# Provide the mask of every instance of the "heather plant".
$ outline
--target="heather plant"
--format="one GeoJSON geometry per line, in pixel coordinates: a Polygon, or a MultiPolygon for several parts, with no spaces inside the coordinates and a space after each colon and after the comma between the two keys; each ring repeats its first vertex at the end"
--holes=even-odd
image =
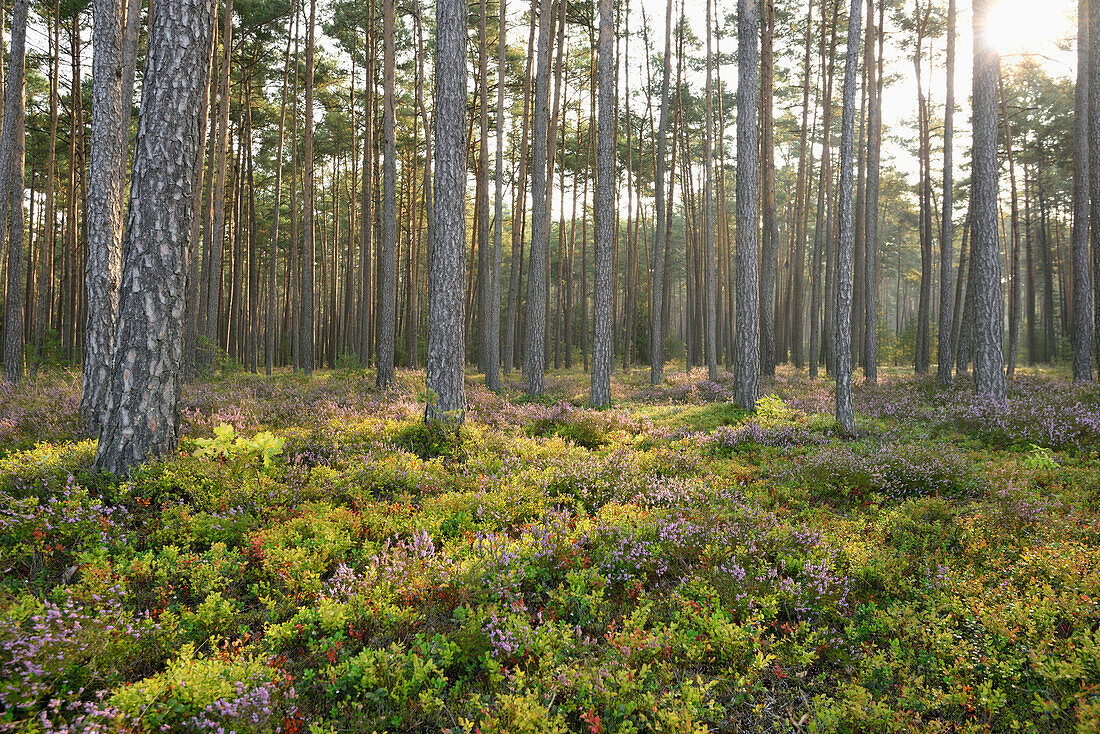
{"type": "Polygon", "coordinates": [[[791,471],[791,479],[804,482],[822,496],[836,502],[866,499],[868,493],[876,493],[893,500],[924,496],[960,496],[974,491],[973,470],[968,460],[960,452],[942,444],[884,444],[876,442],[854,447],[843,445],[831,446],[809,457],[797,471],[791,471]]]}
{"type": "MultiPolygon", "coordinates": [[[[125,481],[90,473],[94,444],[54,432],[65,421],[0,434],[0,731],[154,732],[519,731],[1090,731],[1096,720],[1094,650],[1100,613],[1097,457],[1092,422],[1100,394],[1058,379],[1018,378],[1004,406],[974,402],[966,379],[951,388],[884,370],[879,384],[854,386],[856,408],[872,435],[856,442],[833,434],[831,384],[781,368],[753,414],[727,403],[733,375],[672,372],[655,388],[641,371],[616,374],[612,410],[581,408],[588,384],[580,371],[552,375],[544,401],[518,401],[523,385],[506,379],[499,395],[471,380],[466,425],[459,437],[435,435],[421,420],[423,374],[398,372],[395,388],[379,393],[366,370],[266,378],[238,373],[184,388],[185,452],[141,466],[125,481]],[[266,469],[259,455],[232,457],[237,440],[266,433],[286,440],[266,469]],[[223,424],[232,428],[223,457],[191,454],[223,424]]],[[[66,411],[76,386],[60,379],[4,389],[0,411],[37,405],[51,394],[66,411]]]]}

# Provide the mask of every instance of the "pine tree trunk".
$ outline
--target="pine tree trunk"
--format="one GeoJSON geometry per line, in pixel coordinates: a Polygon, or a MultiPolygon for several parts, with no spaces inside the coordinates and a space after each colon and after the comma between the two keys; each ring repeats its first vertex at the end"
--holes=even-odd
{"type": "Polygon", "coordinates": [[[952,272],[953,250],[953,211],[954,207],[953,182],[954,79],[956,48],[956,0],[949,0],[948,8],[946,97],[944,123],[943,206],[940,243],[940,305],[938,327],[938,378],[944,386],[950,385],[954,359],[954,346],[952,342],[952,330],[954,313],[952,272]]]}
{"type": "Polygon", "coordinates": [[[526,219],[526,202],[530,116],[532,81],[531,70],[534,59],[535,32],[537,19],[536,8],[539,0],[532,0],[526,65],[524,77],[524,87],[521,140],[518,152],[518,171],[516,175],[516,185],[518,193],[514,200],[512,211],[510,274],[509,296],[505,319],[503,357],[503,373],[510,374],[517,362],[515,347],[519,330],[518,317],[521,290],[521,275],[523,255],[523,241],[526,219]]]}
{"type": "MultiPolygon", "coordinates": [[[[871,383],[877,383],[878,306],[877,301],[878,290],[879,208],[880,174],[882,127],[882,95],[884,83],[884,24],[885,0],[880,0],[877,34],[877,57],[870,101],[869,119],[868,162],[865,224],[866,228],[864,265],[865,269],[863,280],[866,336],[864,342],[864,356],[863,361],[866,380],[871,383]]],[[[869,15],[873,12],[873,0],[867,0],[869,15]]]]}
{"type": "MultiPolygon", "coordinates": [[[[1089,0],[1078,0],[1077,75],[1075,95],[1072,256],[1073,274],[1073,308],[1074,344],[1073,373],[1075,382],[1087,382],[1093,378],[1093,357],[1092,350],[1094,337],[1092,290],[1089,258],[1090,240],[1089,216],[1091,207],[1100,223],[1100,174],[1092,170],[1093,152],[1100,143],[1100,121],[1090,120],[1091,74],[1094,67],[1100,73],[1100,48],[1092,50],[1090,44],[1090,27],[1100,28],[1100,13],[1094,27],[1089,10],[1089,0]],[[1094,196],[1090,200],[1090,184],[1095,178],[1094,196]],[[1096,57],[1096,67],[1092,66],[1092,57],[1096,57]]],[[[1093,241],[1100,243],[1100,233],[1093,232],[1093,241]]],[[[1100,93],[1095,102],[1100,109],[1100,93]]]]}
{"type": "Polygon", "coordinates": [[[802,117],[800,129],[799,160],[796,184],[796,228],[792,269],[792,289],[789,312],[790,322],[789,339],[792,365],[801,370],[805,364],[804,353],[804,310],[805,270],[808,206],[812,163],[807,169],[807,158],[811,156],[809,137],[809,121],[811,74],[810,64],[811,60],[812,16],[813,2],[807,9],[802,91],[802,117]]]}
{"type": "Polygon", "coordinates": [[[302,205],[303,249],[301,266],[301,293],[299,301],[302,315],[300,321],[300,351],[301,369],[307,375],[312,374],[315,354],[315,320],[314,270],[316,259],[314,221],[314,133],[313,126],[316,10],[316,0],[311,0],[309,24],[307,31],[305,94],[304,126],[303,197],[302,205]]]}
{"type": "Polygon", "coordinates": [[[664,304],[663,295],[665,273],[663,253],[668,239],[666,229],[670,211],[669,202],[665,195],[665,188],[669,101],[669,87],[671,72],[671,40],[673,16],[673,0],[666,0],[666,27],[661,88],[660,114],[656,139],[655,181],[656,229],[651,271],[650,313],[651,319],[651,364],[650,385],[659,385],[663,381],[665,328],[662,319],[664,304]]]}
{"type": "Polygon", "coordinates": [[[466,174],[465,126],[467,73],[466,36],[467,5],[463,0],[436,0],[435,116],[435,178],[434,185],[435,239],[429,274],[429,306],[426,378],[428,396],[425,418],[455,424],[464,421],[464,317],[466,174]]]}
{"type": "Polygon", "coordinates": [[[500,390],[500,312],[502,293],[501,277],[503,228],[503,152],[505,143],[504,118],[507,38],[506,40],[506,0],[499,0],[498,36],[497,101],[497,145],[495,153],[494,221],[490,304],[488,309],[486,329],[488,333],[486,384],[490,390],[500,390]]]}
{"type": "Polygon", "coordinates": [[[1006,374],[1008,378],[1014,377],[1022,319],[1024,293],[1020,265],[1020,234],[1018,192],[1013,145],[1012,125],[1009,119],[1003,81],[998,73],[998,86],[1003,127],[1005,148],[1010,180],[1010,199],[1011,203],[1010,218],[1010,252],[1006,255],[1009,262],[1009,334],[1008,341],[1006,374]]]}
{"type": "Polygon", "coordinates": [[[615,175],[614,144],[615,112],[614,98],[616,89],[614,43],[614,13],[611,0],[600,0],[598,82],[599,104],[596,168],[596,187],[594,207],[595,229],[594,329],[590,403],[595,406],[605,406],[611,403],[610,380],[613,359],[612,350],[613,303],[612,256],[614,229],[614,197],[615,175]]]}
{"type": "Polygon", "coordinates": [[[774,61],[773,44],[775,17],[774,0],[764,0],[764,23],[762,29],[762,99],[761,120],[763,176],[763,218],[761,255],[762,259],[760,289],[760,358],[762,375],[769,377],[774,376],[776,364],[776,325],[775,302],[779,246],[779,233],[776,209],[776,175],[774,155],[775,131],[773,106],[774,90],[774,61]]]}
{"type": "Polygon", "coordinates": [[[736,308],[733,401],[746,409],[753,410],[757,401],[760,364],[759,332],[758,257],[757,250],[758,230],[759,158],[758,129],[759,98],[758,69],[758,14],[756,0],[739,0],[738,13],[737,166],[736,191],[737,222],[736,237],[736,308]]]}
{"type": "Polygon", "coordinates": [[[89,224],[89,235],[86,245],[85,283],[88,315],[86,327],[82,397],[80,407],[82,421],[91,435],[98,434],[103,413],[106,407],[106,393],[111,361],[122,254],[122,178],[126,142],[124,120],[128,122],[129,110],[122,102],[122,47],[123,39],[122,8],[119,0],[95,0],[93,7],[93,84],[90,181],[89,198],[86,204],[86,217],[89,224]]]}
{"type": "Polygon", "coordinates": [[[1002,347],[1003,317],[1003,301],[1000,287],[1001,267],[997,223],[997,80],[999,60],[991,30],[988,26],[993,0],[974,0],[974,70],[973,124],[974,132],[972,171],[974,204],[973,211],[972,271],[975,294],[974,390],[977,395],[1003,401],[1007,396],[1002,347]]]}
{"type": "Polygon", "coordinates": [[[209,75],[212,11],[210,0],[159,0],[151,23],[131,187],[131,203],[126,227],[116,335],[107,410],[100,434],[95,466],[119,475],[150,459],[174,452],[178,443],[184,307],[186,296],[186,239],[193,210],[194,170],[198,157],[201,98],[209,75]]]}
{"type": "Polygon", "coordinates": [[[213,364],[214,351],[219,344],[219,320],[223,274],[223,262],[225,235],[225,197],[229,147],[230,77],[232,58],[232,22],[233,0],[225,0],[223,11],[222,52],[219,69],[220,77],[217,152],[213,208],[213,226],[210,237],[211,242],[206,297],[207,311],[203,318],[203,333],[207,340],[204,349],[203,362],[213,364]]]}
{"type": "Polygon", "coordinates": [[[854,239],[854,194],[853,167],[855,156],[855,116],[857,80],[858,50],[860,40],[862,0],[851,0],[843,92],[840,157],[838,258],[837,266],[836,341],[836,419],[846,433],[851,434],[854,430],[854,412],[851,392],[852,362],[851,318],[852,314],[852,278],[854,239]]]}
{"type": "Polygon", "coordinates": [[[10,52],[5,89],[4,124],[0,139],[0,197],[3,201],[0,210],[0,232],[7,232],[7,282],[4,327],[4,379],[15,384],[22,379],[24,372],[24,295],[25,281],[24,202],[25,115],[24,77],[25,73],[25,45],[28,9],[28,0],[14,0],[12,8],[12,28],[10,52]]]}
{"type": "Polygon", "coordinates": [[[394,36],[395,16],[394,0],[383,0],[384,88],[383,113],[383,221],[380,282],[380,330],[377,353],[377,385],[381,390],[390,387],[394,379],[394,362],[396,302],[397,194],[396,165],[395,101],[395,40],[394,36]]]}
{"type": "Polygon", "coordinates": [[[551,0],[540,0],[537,66],[533,114],[532,228],[526,304],[526,327],[524,343],[523,369],[528,395],[541,395],[544,389],[547,283],[549,236],[547,173],[549,94],[553,16],[551,0]]]}

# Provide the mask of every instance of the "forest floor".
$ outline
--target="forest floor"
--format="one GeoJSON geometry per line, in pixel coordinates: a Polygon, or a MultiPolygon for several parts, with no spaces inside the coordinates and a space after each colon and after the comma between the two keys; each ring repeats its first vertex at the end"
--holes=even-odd
{"type": "Polygon", "coordinates": [[[0,392],[0,731],[255,732],[775,732],[1094,732],[1100,729],[1100,388],[1074,387],[1058,372],[1033,373],[1013,380],[1007,405],[975,400],[965,379],[950,389],[888,369],[880,385],[855,387],[858,439],[841,438],[833,428],[831,383],[781,368],[753,414],[727,404],[732,378],[674,372],[657,388],[642,369],[615,378],[614,409],[584,409],[588,378],[577,370],[548,375],[546,401],[525,401],[514,378],[498,396],[470,376],[467,425],[458,436],[422,426],[423,372],[399,371],[397,388],[380,394],[367,370],[267,378],[240,374],[186,386],[182,414],[185,436],[178,456],[143,467],[124,483],[91,473],[94,444],[77,435],[78,379],[57,371],[0,392]]]}

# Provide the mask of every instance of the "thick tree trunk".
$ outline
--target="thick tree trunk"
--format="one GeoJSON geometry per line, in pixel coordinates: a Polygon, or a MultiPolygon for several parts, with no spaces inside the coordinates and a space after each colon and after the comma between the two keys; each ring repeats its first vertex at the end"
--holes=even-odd
{"type": "Polygon", "coordinates": [[[548,291],[549,220],[548,216],[547,175],[549,96],[553,25],[552,0],[541,0],[539,14],[538,52],[533,114],[532,229],[526,303],[526,327],[524,343],[523,369],[528,395],[541,395],[544,388],[546,322],[546,306],[548,291]]]}
{"type": "Polygon", "coordinates": [[[775,295],[776,291],[779,244],[779,233],[776,209],[776,175],[774,155],[775,131],[773,106],[774,90],[774,59],[773,46],[775,15],[774,0],[764,0],[764,20],[762,36],[762,103],[761,116],[763,183],[763,217],[761,254],[762,260],[760,287],[760,355],[761,371],[764,376],[774,376],[776,363],[776,320],[775,295]]]}
{"type": "Polygon", "coordinates": [[[10,53],[6,81],[3,131],[0,135],[0,182],[0,197],[3,201],[0,217],[0,232],[7,231],[7,282],[4,327],[4,379],[10,382],[20,382],[24,373],[24,297],[25,281],[24,200],[25,117],[25,44],[28,8],[28,0],[14,0],[12,10],[12,29],[10,53]]]}
{"type": "Polygon", "coordinates": [[[429,308],[426,377],[428,399],[425,411],[426,419],[459,425],[464,419],[464,321],[466,165],[465,134],[467,69],[466,46],[467,6],[465,0],[436,0],[437,47],[435,64],[435,178],[434,185],[435,239],[429,274],[429,308]]]}
{"type": "Polygon", "coordinates": [[[397,191],[396,166],[395,98],[395,0],[383,0],[384,87],[383,112],[383,213],[380,284],[380,316],[377,355],[377,386],[382,389],[390,387],[394,380],[394,362],[396,305],[397,191]]]}
{"type": "Polygon", "coordinates": [[[611,403],[610,378],[612,366],[613,287],[612,274],[612,252],[614,232],[614,197],[615,175],[614,144],[615,112],[614,98],[616,90],[614,44],[614,13],[611,0],[599,0],[599,67],[598,78],[599,106],[596,170],[596,188],[594,208],[595,236],[594,332],[590,403],[595,406],[605,406],[611,403]]]}
{"type": "Polygon", "coordinates": [[[758,295],[758,219],[759,167],[758,122],[759,95],[758,72],[758,14],[756,0],[738,0],[738,51],[737,126],[738,163],[736,183],[737,217],[736,240],[736,308],[733,400],[747,410],[754,409],[757,400],[760,363],[758,295]]]}
{"type": "Polygon", "coordinates": [[[854,243],[854,194],[853,167],[855,156],[855,117],[859,39],[862,25],[861,18],[862,0],[851,0],[843,93],[840,157],[838,256],[837,263],[836,342],[836,419],[846,433],[854,432],[854,412],[851,392],[852,362],[851,320],[852,312],[852,266],[854,243]]]}
{"type": "Polygon", "coordinates": [[[974,134],[972,172],[974,197],[972,259],[975,311],[974,388],[977,395],[1003,401],[1007,396],[1002,348],[1003,310],[1000,252],[997,227],[997,82],[999,59],[988,21],[994,0],[974,0],[974,87],[973,108],[974,134]]]}
{"type": "Polygon", "coordinates": [[[122,83],[122,47],[123,39],[122,8],[119,0],[95,0],[93,6],[93,87],[89,200],[86,207],[89,234],[86,246],[85,280],[87,311],[82,398],[80,407],[82,420],[89,433],[97,436],[106,404],[106,394],[111,362],[122,254],[122,177],[127,138],[129,107],[124,105],[122,83]]]}
{"type": "Polygon", "coordinates": [[[186,239],[193,210],[194,183],[199,139],[199,111],[209,72],[212,9],[210,0],[158,0],[150,29],[131,189],[131,203],[126,227],[118,317],[107,410],[101,429],[96,462],[97,467],[120,475],[147,460],[175,451],[178,442],[184,306],[186,297],[186,239]]]}
{"type": "MultiPolygon", "coordinates": [[[[881,107],[884,78],[884,22],[885,0],[880,0],[877,32],[877,59],[872,79],[869,108],[868,163],[866,191],[864,285],[864,321],[866,330],[863,361],[866,381],[877,383],[877,339],[878,317],[877,293],[878,277],[877,263],[879,244],[879,204],[882,125],[882,112],[881,107]]],[[[874,0],[867,0],[868,15],[874,12],[874,0]]]]}

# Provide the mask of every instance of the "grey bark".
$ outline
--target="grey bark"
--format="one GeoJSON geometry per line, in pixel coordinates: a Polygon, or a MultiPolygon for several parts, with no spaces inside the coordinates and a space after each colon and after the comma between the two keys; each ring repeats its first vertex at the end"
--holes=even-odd
{"type": "Polygon", "coordinates": [[[305,91],[304,128],[303,215],[302,219],[303,241],[300,283],[301,284],[300,299],[301,316],[299,325],[300,367],[307,376],[312,373],[314,360],[315,326],[314,266],[316,260],[314,222],[314,133],[313,122],[316,13],[316,0],[311,0],[309,24],[307,34],[305,91]]]}
{"type": "Polygon", "coordinates": [[[119,475],[150,459],[174,451],[178,443],[184,308],[187,282],[186,241],[193,213],[194,173],[200,141],[198,135],[201,100],[209,75],[211,0],[158,0],[151,22],[131,186],[131,203],[126,225],[118,317],[107,409],[100,436],[95,466],[119,475]]]}
{"type": "MultiPolygon", "coordinates": [[[[718,343],[717,338],[717,305],[713,211],[714,207],[713,186],[713,159],[712,148],[713,112],[711,30],[712,0],[707,0],[706,21],[706,43],[707,47],[704,132],[703,136],[704,152],[704,181],[703,206],[705,302],[705,355],[710,380],[716,381],[718,377],[717,362],[718,343]]],[[[756,115],[754,111],[751,118],[742,118],[741,99],[740,91],[747,80],[742,77],[739,81],[738,108],[738,120],[751,119],[754,132],[756,128],[756,115]]],[[[756,2],[752,0],[750,11],[754,17],[754,34],[758,25],[756,18],[756,2]]],[[[755,209],[750,225],[755,234],[756,226],[755,209]]],[[[740,213],[740,176],[738,182],[738,208],[740,213]]],[[[752,83],[756,84],[755,58],[752,83]]],[[[740,131],[743,126],[739,124],[739,146],[741,142],[740,131]]],[[[758,193],[754,191],[750,198],[755,199],[758,193]]],[[[741,222],[739,218],[738,235],[741,230],[741,222]]],[[[759,39],[753,39],[754,46],[759,39]]],[[[739,147],[739,159],[742,152],[739,147]]]]}
{"type": "Polygon", "coordinates": [[[479,129],[476,198],[476,214],[478,218],[477,239],[478,305],[478,366],[488,382],[490,311],[492,300],[490,237],[490,222],[488,188],[489,175],[488,162],[488,142],[489,126],[488,103],[488,50],[487,27],[487,0],[480,0],[478,35],[478,81],[479,129]]]}
{"type": "MultiPolygon", "coordinates": [[[[1078,0],[1077,81],[1075,92],[1075,112],[1073,202],[1074,213],[1072,235],[1074,352],[1073,367],[1074,380],[1079,382],[1092,380],[1093,303],[1089,257],[1090,175],[1091,150],[1100,144],[1100,124],[1093,124],[1090,115],[1090,59],[1091,55],[1089,26],[1091,21],[1087,0],[1078,0]]],[[[1100,177],[1098,177],[1098,193],[1100,193],[1100,177]]]]}
{"type": "Polygon", "coordinates": [[[757,402],[760,361],[759,341],[758,260],[757,247],[758,233],[759,153],[757,125],[759,101],[758,68],[758,16],[756,0],[739,0],[738,19],[737,157],[736,190],[737,224],[736,233],[736,308],[733,400],[744,408],[752,410],[757,402]]]}
{"type": "Polygon", "coordinates": [[[123,94],[123,9],[119,0],[93,0],[93,85],[88,199],[86,203],[88,229],[84,278],[85,282],[87,311],[82,392],[80,408],[82,422],[91,435],[98,434],[106,400],[107,384],[110,371],[122,256],[122,176],[126,144],[124,121],[128,122],[123,94]]]}
{"type": "Polygon", "coordinates": [[[665,329],[663,323],[664,253],[668,239],[666,229],[668,218],[665,189],[668,118],[670,103],[669,86],[671,71],[671,45],[673,0],[666,0],[666,27],[661,88],[660,114],[658,126],[655,168],[655,196],[656,218],[655,242],[651,257],[651,366],[650,381],[652,385],[660,384],[663,378],[665,329]]]}
{"type": "Polygon", "coordinates": [[[549,113],[549,84],[550,80],[552,23],[551,0],[540,0],[537,66],[534,99],[532,181],[532,228],[526,302],[526,327],[524,343],[523,369],[528,395],[541,395],[544,388],[546,318],[546,303],[548,292],[549,221],[547,203],[547,132],[549,113]]]}
{"type": "Polygon", "coordinates": [[[761,116],[763,183],[763,217],[761,253],[762,261],[760,287],[760,351],[761,371],[766,376],[774,376],[777,357],[776,352],[776,292],[779,245],[779,233],[776,206],[776,177],[774,153],[775,133],[773,106],[774,102],[774,60],[773,45],[775,21],[774,0],[764,0],[764,29],[762,35],[762,105],[761,116]]]}
{"type": "Polygon", "coordinates": [[[12,28],[10,52],[5,91],[4,124],[0,139],[0,168],[1,173],[0,197],[4,201],[0,210],[0,231],[7,231],[7,290],[4,325],[4,379],[10,382],[20,382],[24,373],[24,299],[25,277],[24,210],[25,106],[24,76],[25,72],[25,44],[28,8],[28,0],[14,0],[12,10],[12,28]]]}
{"type": "Polygon", "coordinates": [[[278,319],[277,298],[277,251],[280,231],[283,163],[287,98],[290,57],[292,20],[289,20],[287,30],[287,44],[285,54],[276,161],[275,196],[273,212],[273,224],[269,247],[268,319],[267,330],[265,370],[269,376],[273,371],[278,319]]]}
{"type": "Polygon", "coordinates": [[[394,0],[383,0],[384,67],[383,72],[384,95],[383,102],[383,206],[380,287],[380,309],[379,334],[377,348],[377,386],[382,389],[390,387],[394,380],[394,358],[396,314],[397,183],[396,170],[395,96],[395,41],[394,37],[395,15],[394,0]]]}
{"type": "Polygon", "coordinates": [[[938,322],[938,377],[943,386],[950,385],[954,361],[954,347],[952,341],[954,306],[954,288],[952,280],[953,242],[953,210],[954,206],[953,185],[954,85],[956,46],[956,0],[949,0],[948,8],[946,97],[944,123],[943,210],[940,243],[940,306],[938,322]]]}
{"type": "Polygon", "coordinates": [[[509,375],[516,363],[515,349],[521,282],[522,258],[526,200],[530,106],[532,86],[531,68],[534,55],[535,31],[537,19],[535,10],[538,0],[532,0],[531,21],[527,50],[527,60],[524,81],[522,128],[520,145],[518,153],[519,161],[516,178],[518,194],[515,198],[512,209],[510,279],[509,296],[504,329],[503,362],[503,372],[509,375]]]}
{"type": "Polygon", "coordinates": [[[997,81],[999,58],[990,30],[987,26],[993,0],[975,0],[973,22],[974,37],[973,150],[972,172],[974,205],[973,209],[972,272],[974,291],[974,388],[977,395],[1003,401],[1007,396],[1002,345],[1003,319],[1003,303],[1001,289],[1001,266],[997,222],[997,81]]]}
{"type": "Polygon", "coordinates": [[[487,330],[489,336],[487,348],[486,383],[490,390],[500,390],[500,311],[502,292],[501,276],[503,227],[503,151],[505,142],[504,117],[506,54],[506,0],[499,0],[497,94],[497,144],[495,154],[494,222],[491,285],[491,300],[489,309],[487,330]]]}
{"type": "MultiPolygon", "coordinates": [[[[884,77],[883,68],[884,24],[884,2],[880,2],[877,35],[877,59],[871,77],[874,81],[871,85],[869,104],[868,164],[866,190],[864,275],[863,279],[866,334],[864,342],[864,369],[866,381],[873,383],[877,382],[877,333],[878,317],[877,294],[877,260],[879,244],[879,201],[881,158],[882,119],[881,105],[884,77]]],[[[869,16],[873,11],[874,0],[867,0],[869,16]]]]}
{"type": "Polygon", "coordinates": [[[851,393],[852,365],[852,348],[851,333],[854,233],[854,200],[855,118],[858,62],[860,56],[858,52],[862,23],[861,18],[862,0],[851,0],[845,68],[841,130],[839,200],[839,224],[837,262],[836,329],[835,345],[836,363],[836,419],[846,433],[854,432],[854,412],[851,393]]]}
{"type": "MultiPolygon", "coordinates": [[[[206,312],[202,317],[203,325],[202,331],[207,340],[206,349],[215,350],[220,341],[218,335],[218,323],[221,299],[225,221],[225,197],[229,140],[230,70],[232,59],[232,16],[233,0],[225,0],[222,36],[222,54],[220,68],[218,122],[214,198],[213,226],[210,235],[209,266],[204,262],[204,271],[208,276],[205,283],[207,291],[205,296],[206,312]]],[[[204,358],[212,362],[213,351],[204,358]]]]}
{"type": "MultiPolygon", "coordinates": [[[[124,125],[124,152],[129,142],[129,125],[133,109],[133,98],[135,83],[136,64],[140,37],[142,0],[126,0],[125,5],[125,26],[122,38],[122,80],[121,87],[124,125]]],[[[121,173],[124,187],[126,180],[124,167],[121,173]]]]}
{"type": "Polygon", "coordinates": [[[594,287],[594,330],[590,403],[597,407],[611,404],[610,377],[612,366],[613,287],[612,278],[612,254],[615,215],[614,208],[615,162],[614,158],[615,96],[614,13],[611,0],[600,0],[598,80],[599,108],[597,137],[596,184],[594,215],[595,280],[594,287]]]}
{"type": "Polygon", "coordinates": [[[428,396],[425,418],[457,425],[464,420],[465,402],[464,398],[465,218],[466,165],[465,134],[467,70],[466,47],[467,6],[465,0],[436,0],[435,119],[435,177],[434,184],[435,238],[429,276],[429,307],[426,382],[428,396]]]}

